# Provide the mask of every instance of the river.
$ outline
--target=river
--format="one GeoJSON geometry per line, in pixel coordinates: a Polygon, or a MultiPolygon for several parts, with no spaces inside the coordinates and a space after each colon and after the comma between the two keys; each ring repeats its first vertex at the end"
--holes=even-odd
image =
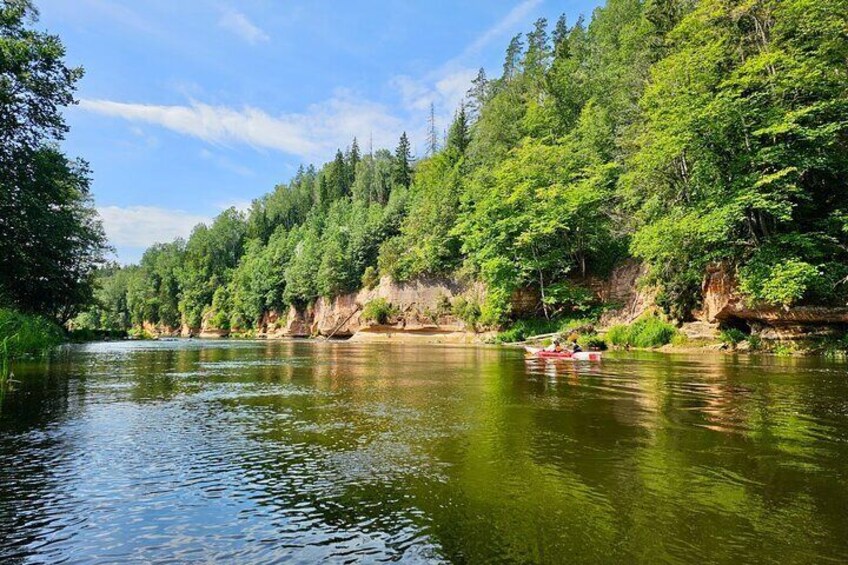
{"type": "Polygon", "coordinates": [[[383,562],[525,563],[530,562],[819,563],[848,561],[848,366],[823,360],[625,353],[608,354],[601,364],[526,361],[520,352],[507,349],[287,341],[192,341],[107,343],[65,347],[46,360],[16,366],[17,387],[5,394],[0,411],[0,562],[231,562],[248,563],[383,562]]]}

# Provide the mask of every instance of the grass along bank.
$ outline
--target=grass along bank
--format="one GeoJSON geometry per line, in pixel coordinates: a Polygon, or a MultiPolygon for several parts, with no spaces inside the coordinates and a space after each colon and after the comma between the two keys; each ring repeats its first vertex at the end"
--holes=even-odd
{"type": "Polygon", "coordinates": [[[0,382],[5,381],[11,373],[11,364],[13,360],[41,355],[65,340],[65,334],[61,327],[44,317],[26,314],[7,308],[0,308],[0,382]]]}

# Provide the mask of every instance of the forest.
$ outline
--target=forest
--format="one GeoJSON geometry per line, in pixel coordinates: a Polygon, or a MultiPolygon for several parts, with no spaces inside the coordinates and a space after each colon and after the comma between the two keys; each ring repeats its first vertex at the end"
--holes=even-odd
{"type": "MultiPolygon", "coordinates": [[[[847,0],[609,0],[587,20],[541,20],[509,42],[497,77],[481,69],[444,136],[431,124],[425,155],[414,156],[408,134],[400,132],[397,147],[364,152],[355,138],[325,164],[302,166],[294,177],[253,202],[249,211],[225,210],[209,225],[198,225],[188,239],[153,245],[135,266],[102,265],[91,273],[92,299],[59,300],[37,291],[48,304],[28,304],[15,286],[25,263],[4,251],[2,295],[13,306],[74,318],[75,327],[121,330],[142,324],[199,327],[204,320],[218,328],[249,329],[266,313],[375,285],[383,275],[401,282],[428,275],[483,282],[487,289],[485,302],[475,306],[475,320],[487,327],[505,326],[512,320],[511,297],[517,289],[533,288],[540,294],[539,318],[580,310],[595,299],[580,282],[589,276],[604,278],[623,259],[634,258],[648,267],[643,282],[660,288],[659,303],[671,318],[685,320],[698,304],[706,268],[717,263],[731,268],[747,301],[787,308],[798,304],[845,305],[848,293],[848,18],[847,0]],[[83,313],[61,304],[90,305],[83,313]]],[[[56,154],[45,154],[45,166],[71,177],[85,196],[86,169],[56,154]]],[[[12,220],[4,216],[0,222],[5,237],[12,220]]],[[[99,244],[90,243],[82,248],[87,257],[99,244]]]]}

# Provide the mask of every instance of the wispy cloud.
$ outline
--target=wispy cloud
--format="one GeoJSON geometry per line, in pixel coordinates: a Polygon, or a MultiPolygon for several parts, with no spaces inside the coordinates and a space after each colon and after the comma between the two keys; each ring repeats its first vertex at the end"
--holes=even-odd
{"type": "Polygon", "coordinates": [[[223,28],[235,34],[252,45],[270,41],[269,35],[255,24],[244,14],[232,8],[225,8],[219,21],[219,25],[223,28]]]}
{"type": "Polygon", "coordinates": [[[193,101],[186,105],[152,105],[85,99],[80,101],[80,107],[84,110],[104,115],[122,118],[132,122],[150,123],[212,143],[222,144],[243,143],[259,148],[273,149],[305,158],[325,157],[338,147],[345,147],[354,136],[364,139],[373,132],[375,143],[383,144],[392,143],[403,126],[402,121],[388,112],[382,105],[357,99],[348,92],[340,91],[332,98],[319,104],[310,105],[305,112],[273,116],[260,109],[248,106],[238,109],[225,106],[215,106],[193,101]]]}
{"type": "Polygon", "coordinates": [[[513,33],[532,16],[533,12],[545,0],[524,0],[518,4],[503,17],[481,33],[457,55],[433,70],[418,77],[399,75],[390,80],[390,85],[400,93],[402,105],[409,111],[418,113],[428,111],[431,104],[436,108],[437,121],[447,123],[456,109],[464,98],[480,66],[472,66],[471,63],[479,58],[479,54],[492,43],[502,39],[508,34],[513,33]]]}
{"type": "Polygon", "coordinates": [[[507,15],[481,34],[470,44],[453,60],[464,60],[479,53],[486,47],[494,41],[499,39],[511,31],[517,26],[525,21],[530,15],[544,0],[524,0],[515,6],[507,15]]]}
{"type": "Polygon", "coordinates": [[[131,206],[127,207],[109,206],[103,206],[98,209],[107,236],[111,244],[121,247],[145,248],[156,243],[171,241],[178,237],[188,237],[194,226],[202,222],[209,222],[210,218],[178,210],[172,210],[149,206],[131,206]]]}
{"type": "MultiPolygon", "coordinates": [[[[192,99],[185,104],[159,105],[84,98],[79,104],[82,109],[94,113],[121,118],[131,122],[153,124],[217,145],[245,144],[260,149],[271,149],[310,160],[328,158],[338,148],[347,146],[354,136],[362,141],[372,136],[376,147],[394,146],[400,132],[405,130],[420,142],[424,139],[427,115],[431,103],[435,106],[438,130],[445,129],[457,107],[464,97],[477,71],[477,66],[471,64],[485,48],[525,24],[543,0],[522,0],[503,17],[481,33],[455,57],[429,72],[415,77],[403,75],[392,78],[388,83],[400,96],[400,109],[393,111],[381,104],[358,97],[350,91],[340,90],[327,100],[311,105],[302,111],[275,115],[254,106],[235,107],[209,104],[192,99]]],[[[269,40],[267,34],[255,25],[243,14],[230,8],[225,8],[219,24],[252,43],[269,40]]],[[[218,165],[239,172],[219,159],[215,159],[218,165]]],[[[248,174],[247,169],[241,169],[239,174],[248,174]]]]}

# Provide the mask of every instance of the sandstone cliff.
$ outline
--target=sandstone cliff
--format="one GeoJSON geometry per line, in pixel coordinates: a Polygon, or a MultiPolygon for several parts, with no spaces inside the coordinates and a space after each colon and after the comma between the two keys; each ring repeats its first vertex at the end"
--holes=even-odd
{"type": "Polygon", "coordinates": [[[746,326],[755,334],[764,339],[801,339],[831,334],[845,329],[848,325],[848,307],[800,306],[785,308],[751,305],[747,303],[739,293],[734,274],[721,266],[713,266],[708,272],[702,288],[703,304],[701,310],[695,313],[704,322],[737,327],[746,326]]]}
{"type": "MultiPolygon", "coordinates": [[[[476,328],[470,327],[451,313],[451,305],[459,296],[470,302],[483,303],[486,290],[481,283],[464,283],[442,278],[422,278],[406,283],[396,283],[384,276],[375,288],[342,295],[330,299],[320,298],[313,304],[303,308],[292,307],[285,313],[267,312],[255,330],[259,337],[354,337],[361,339],[411,339],[447,342],[481,341],[492,334],[479,334],[476,328]],[[377,297],[384,299],[398,311],[387,323],[379,325],[364,319],[362,309],[377,297]]],[[[800,339],[830,334],[848,328],[848,307],[797,306],[789,309],[748,305],[740,295],[734,274],[722,266],[713,266],[708,271],[703,282],[701,307],[692,313],[692,318],[681,325],[681,330],[692,339],[715,339],[721,327],[737,327],[765,339],[800,339]]],[[[645,273],[644,266],[631,259],[622,263],[605,279],[586,279],[579,282],[591,288],[601,301],[614,307],[601,316],[599,327],[631,323],[641,316],[659,309],[656,303],[657,291],[639,282],[645,273]]],[[[210,326],[213,316],[207,315],[201,328],[170,328],[145,324],[144,329],[154,335],[177,335],[201,337],[226,337],[231,332],[210,326]]],[[[539,302],[538,293],[526,288],[513,296],[513,311],[526,314],[537,310],[539,302]]]]}
{"type": "Polygon", "coordinates": [[[275,313],[270,313],[263,322],[260,334],[269,337],[304,337],[317,336],[349,337],[357,335],[358,339],[377,338],[396,338],[400,336],[457,342],[463,342],[484,337],[450,313],[451,302],[459,297],[479,303],[485,298],[485,288],[479,283],[464,284],[453,280],[434,278],[422,278],[406,283],[396,283],[384,276],[377,287],[335,297],[331,299],[319,298],[314,304],[304,308],[291,307],[284,318],[275,313]],[[378,325],[363,318],[362,311],[366,304],[377,298],[383,298],[399,312],[388,324],[378,325]]]}

